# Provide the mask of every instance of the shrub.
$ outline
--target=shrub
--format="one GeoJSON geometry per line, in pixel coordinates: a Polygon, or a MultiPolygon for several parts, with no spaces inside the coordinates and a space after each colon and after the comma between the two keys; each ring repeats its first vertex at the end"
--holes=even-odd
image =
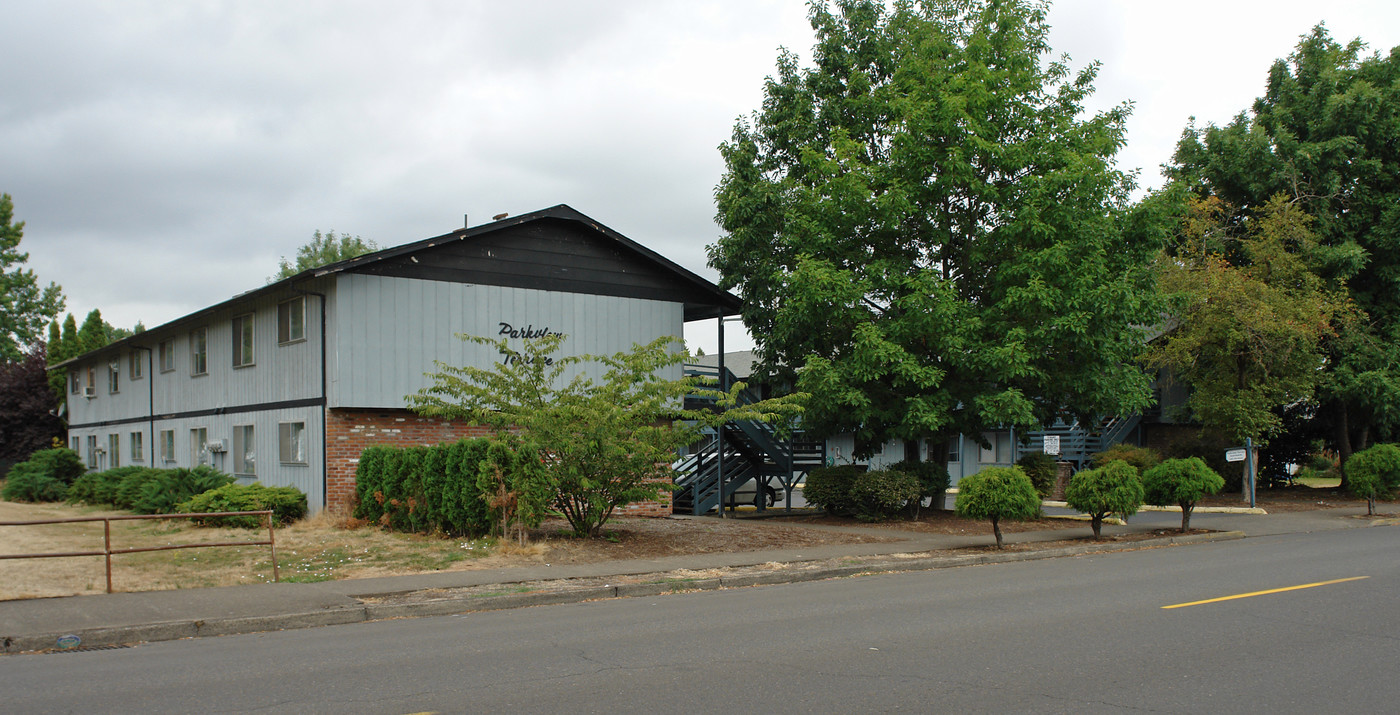
{"type": "Polygon", "coordinates": [[[1190,516],[1196,502],[1207,495],[1217,493],[1224,487],[1225,481],[1201,459],[1193,457],[1184,459],[1169,459],[1143,473],[1142,477],[1146,503],[1160,506],[1179,505],[1182,512],[1181,532],[1189,530],[1190,516]]]}
{"type": "Polygon", "coordinates": [[[1100,539],[1103,519],[1110,513],[1119,513],[1126,518],[1135,514],[1143,502],[1145,494],[1137,469],[1125,461],[1115,460],[1107,463],[1104,467],[1082,471],[1072,477],[1066,489],[1066,501],[1071,508],[1089,515],[1091,519],[1091,528],[1095,539],[1100,539]]]}
{"type": "Polygon", "coordinates": [[[6,500],[28,502],[52,502],[61,501],[65,498],[68,488],[64,482],[33,466],[28,462],[22,462],[12,467],[8,473],[3,490],[0,494],[6,500]]]}
{"type": "Polygon", "coordinates": [[[1058,466],[1055,460],[1051,455],[1040,452],[1033,452],[1025,455],[1016,463],[1026,474],[1031,481],[1037,492],[1043,498],[1048,497],[1053,490],[1058,472],[1058,466]]]}
{"type": "Polygon", "coordinates": [[[1337,463],[1336,457],[1323,453],[1315,453],[1310,456],[1306,466],[1315,472],[1322,474],[1334,469],[1337,463]]]}
{"type": "MultiPolygon", "coordinates": [[[[356,476],[357,499],[354,516],[393,530],[424,533],[444,533],[456,536],[473,536],[486,533],[492,527],[491,516],[478,483],[482,468],[493,443],[490,438],[464,439],[456,443],[422,447],[402,448],[378,446],[368,448],[362,453],[356,476]]],[[[534,461],[538,462],[538,453],[532,453],[534,461]]]]}
{"type": "Polygon", "coordinates": [[[913,502],[916,519],[923,499],[932,499],[931,508],[942,509],[942,497],[946,492],[950,484],[950,477],[945,463],[939,462],[904,460],[889,467],[889,471],[900,471],[910,473],[917,479],[920,489],[919,498],[913,502]]]}
{"type": "Polygon", "coordinates": [[[920,499],[921,487],[918,479],[914,474],[904,471],[872,471],[858,474],[850,485],[848,497],[855,516],[862,521],[871,522],[887,520],[906,508],[912,502],[920,499]]]}
{"type": "Polygon", "coordinates": [[[141,481],[130,509],[143,514],[162,514],[177,513],[180,504],[195,496],[233,483],[235,478],[208,466],[202,465],[191,469],[147,470],[152,475],[141,481]]]}
{"type": "Polygon", "coordinates": [[[1036,518],[1040,515],[1041,501],[1029,479],[1019,467],[989,467],[961,479],[958,485],[959,492],[955,505],[955,512],[959,517],[990,520],[999,550],[1003,546],[1003,537],[999,525],[1001,520],[1019,520],[1036,518]]]}
{"type": "Polygon", "coordinates": [[[803,492],[804,500],[834,515],[851,515],[854,509],[850,496],[850,489],[855,480],[864,470],[854,465],[838,465],[813,469],[807,476],[803,492]]]}
{"type": "Polygon", "coordinates": [[[1348,490],[1358,497],[1367,498],[1369,516],[1374,514],[1375,500],[1379,498],[1389,498],[1396,488],[1400,486],[1400,448],[1393,444],[1378,444],[1354,454],[1344,463],[1348,490]]]}
{"type": "Polygon", "coordinates": [[[115,468],[99,472],[90,472],[82,475],[73,483],[68,492],[67,501],[76,504],[101,505],[115,505],[117,489],[124,478],[130,475],[148,469],[144,467],[129,466],[115,468]]]}
{"type": "Polygon", "coordinates": [[[85,468],[76,452],[64,447],[34,451],[27,460],[16,464],[9,470],[4,488],[0,496],[7,500],[18,501],[62,501],[66,496],[69,485],[85,472],[85,468]]]}
{"type": "MultiPolygon", "coordinates": [[[[272,510],[274,523],[279,526],[303,518],[308,510],[306,495],[294,487],[267,487],[259,483],[245,484],[234,484],[230,483],[197,495],[178,505],[178,511],[182,513],[211,513],[235,511],[251,511],[272,510]]],[[[241,516],[237,517],[196,517],[191,521],[201,526],[222,526],[238,528],[260,528],[263,524],[261,517],[241,516]]]]}
{"type": "Polygon", "coordinates": [[[1132,465],[1140,474],[1162,462],[1161,455],[1151,448],[1119,443],[1091,456],[1091,467],[1100,468],[1113,461],[1120,460],[1132,465]]]}

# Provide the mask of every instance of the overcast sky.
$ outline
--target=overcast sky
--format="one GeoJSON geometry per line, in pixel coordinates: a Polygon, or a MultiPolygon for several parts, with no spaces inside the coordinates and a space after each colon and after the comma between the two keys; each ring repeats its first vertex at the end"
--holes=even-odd
{"type": "MultiPolygon", "coordinates": [[[[159,324],[261,285],[317,229],[353,233],[387,246],[435,236],[504,212],[517,214],[565,203],[712,280],[704,249],[718,237],[712,193],[724,167],[716,149],[738,118],[757,109],[780,45],[808,59],[813,37],[800,0],[584,0],[333,2],[8,0],[0,48],[0,191],[13,195],[17,220],[26,221],[23,247],[41,280],[60,283],[78,320],[95,307],[114,325],[159,324]]],[[[1176,0],[1059,0],[1051,10],[1052,45],[1078,68],[1094,60],[1103,63],[1092,108],[1135,102],[1119,167],[1140,170],[1144,187],[1160,185],[1159,169],[1192,115],[1201,124],[1227,122],[1262,93],[1267,69],[1319,21],[1342,43],[1357,36],[1382,53],[1400,44],[1400,3],[1393,0],[1176,0]]],[[[714,351],[714,323],[687,331],[692,345],[714,351]]],[[[736,325],[730,327],[728,348],[749,346],[736,325]]]]}

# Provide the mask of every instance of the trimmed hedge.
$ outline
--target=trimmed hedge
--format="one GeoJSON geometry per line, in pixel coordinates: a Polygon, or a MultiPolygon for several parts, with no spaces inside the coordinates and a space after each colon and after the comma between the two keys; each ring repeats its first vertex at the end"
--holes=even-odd
{"type": "MultiPolygon", "coordinates": [[[[426,533],[440,532],[456,536],[473,536],[487,533],[492,527],[488,505],[481,496],[477,483],[483,466],[491,457],[492,439],[476,437],[449,444],[403,448],[372,446],[362,453],[356,476],[357,502],[353,516],[399,531],[426,533]]],[[[539,459],[538,454],[522,455],[521,459],[539,459]]]]}
{"type": "Polygon", "coordinates": [[[160,514],[177,513],[180,503],[204,492],[233,483],[234,478],[211,467],[202,465],[194,468],[161,469],[140,467],[123,467],[83,475],[74,484],[68,495],[68,502],[95,505],[106,505],[143,514],[160,514]]]}
{"type": "MultiPolygon", "coordinates": [[[[302,518],[308,513],[307,495],[293,487],[267,487],[259,483],[245,484],[234,484],[230,483],[201,493],[179,504],[172,513],[210,513],[232,511],[253,511],[272,510],[275,525],[281,526],[302,518]]],[[[191,520],[197,525],[242,528],[259,528],[263,526],[262,517],[241,516],[237,517],[196,517],[191,520]]]]}
{"type": "Polygon", "coordinates": [[[1048,497],[1053,490],[1058,471],[1058,467],[1055,460],[1051,455],[1041,452],[1032,452],[1023,456],[1016,463],[1027,476],[1042,499],[1048,497]]]}
{"type": "Polygon", "coordinates": [[[854,511],[854,506],[851,501],[850,491],[855,479],[865,470],[853,465],[839,465],[813,469],[806,478],[802,496],[806,502],[817,506],[834,515],[851,515],[854,511]]]}
{"type": "Polygon", "coordinates": [[[877,471],[871,470],[858,475],[850,485],[848,496],[855,517],[862,521],[873,522],[887,520],[895,516],[921,495],[921,487],[918,478],[912,473],[905,471],[877,471]]]}

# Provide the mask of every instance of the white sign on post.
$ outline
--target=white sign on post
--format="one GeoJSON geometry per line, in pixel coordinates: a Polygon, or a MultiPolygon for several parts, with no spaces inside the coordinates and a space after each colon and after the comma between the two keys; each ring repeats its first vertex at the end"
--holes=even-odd
{"type": "Polygon", "coordinates": [[[1043,452],[1050,455],[1058,455],[1061,453],[1060,442],[1060,436],[1056,435],[1044,435],[1043,452]]]}
{"type": "Polygon", "coordinates": [[[1234,448],[1226,450],[1226,462],[1242,462],[1246,460],[1247,450],[1244,448],[1234,448]]]}

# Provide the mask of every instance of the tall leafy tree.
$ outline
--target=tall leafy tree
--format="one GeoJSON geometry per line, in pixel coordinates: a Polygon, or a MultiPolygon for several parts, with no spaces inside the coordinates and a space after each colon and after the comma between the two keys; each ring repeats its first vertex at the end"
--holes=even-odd
{"type": "Polygon", "coordinates": [[[24,267],[28,260],[28,253],[19,252],[19,245],[23,237],[24,222],[13,222],[13,198],[8,194],[0,194],[0,361],[19,361],[24,359],[26,347],[42,341],[45,325],[64,308],[64,298],[58,284],[40,285],[33,271],[24,267]]]}
{"type": "Polygon", "coordinates": [[[1331,290],[1307,262],[1316,252],[1310,217],[1281,194],[1251,216],[1237,240],[1221,241],[1230,209],[1216,197],[1190,200],[1181,240],[1159,260],[1161,290],[1171,296],[1174,328],[1145,353],[1151,367],[1168,369],[1192,389],[1187,404],[1195,419],[1241,443],[1250,437],[1264,445],[1283,428],[1283,407],[1311,400],[1325,364],[1324,341],[1354,316],[1343,290],[1331,290]],[[1233,262],[1225,257],[1224,249],[1234,256],[1233,262]]]}
{"type": "Polygon", "coordinates": [[[1029,428],[1050,423],[1065,410],[1080,416],[1138,410],[1150,402],[1147,378],[1133,365],[1143,337],[1134,327],[1157,319],[1150,262],[1161,242],[1153,204],[1129,211],[1132,178],[1114,169],[1113,157],[1122,144],[1128,105],[1085,116],[1097,64],[1072,74],[1065,58],[1052,59],[1044,2],[901,1],[890,8],[879,1],[813,2],[809,16],[816,36],[812,67],[801,67],[795,54],[781,53],[760,113],[739,122],[721,149],[727,169],[716,191],[721,238],[709,251],[723,286],[741,291],[763,371],[798,382],[812,397],[804,422],[811,429],[855,432],[858,454],[866,455],[885,441],[1013,426],[1029,428]]]}
{"type": "Polygon", "coordinates": [[[1224,237],[1245,234],[1251,214],[1282,193],[1316,219],[1315,273],[1335,285],[1343,283],[1361,313],[1325,344],[1326,360],[1319,392],[1321,415],[1332,427],[1331,439],[1343,458],[1373,440],[1393,435],[1400,429],[1400,48],[1363,57],[1365,46],[1359,39],[1339,45],[1321,24],[1301,38],[1293,53],[1270,67],[1265,95],[1225,126],[1188,127],[1179,144],[1170,171],[1177,180],[1202,196],[1218,196],[1234,208],[1224,237]]]}
{"type": "Polygon", "coordinates": [[[19,361],[0,361],[0,460],[19,461],[26,459],[32,452],[50,447],[54,438],[62,438],[64,426],[56,414],[54,398],[48,387],[45,345],[41,342],[31,347],[19,361]]]}
{"type": "Polygon", "coordinates": [[[323,233],[316,229],[311,241],[299,247],[294,261],[284,257],[280,260],[278,273],[269,279],[270,283],[285,279],[309,269],[351,258],[378,250],[378,245],[373,241],[346,234],[338,234],[334,230],[323,233]]]}

